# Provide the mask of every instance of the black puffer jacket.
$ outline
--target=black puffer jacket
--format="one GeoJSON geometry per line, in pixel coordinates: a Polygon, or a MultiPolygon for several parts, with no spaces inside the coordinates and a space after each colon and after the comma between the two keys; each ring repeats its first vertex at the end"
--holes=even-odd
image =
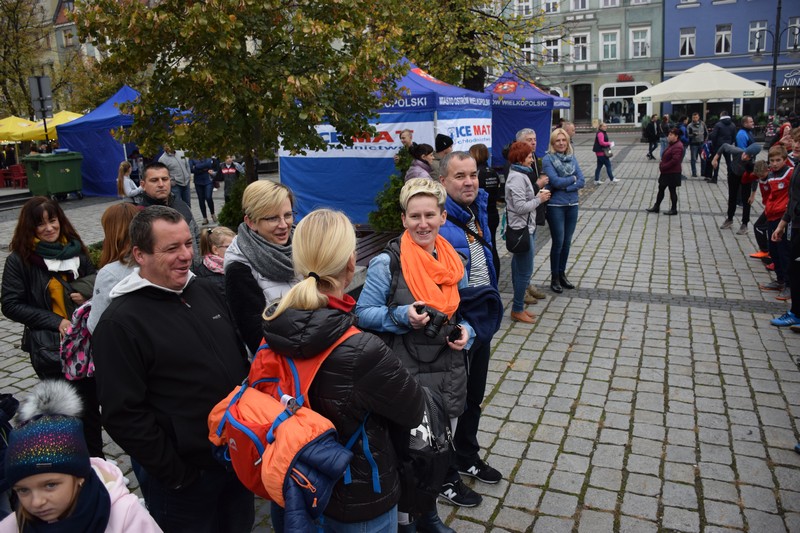
{"type": "MultiPolygon", "coordinates": [[[[0,298],[2,312],[5,317],[16,322],[20,323],[33,330],[43,330],[55,332],[54,339],[58,334],[59,326],[63,318],[52,311],[52,304],[48,286],[52,275],[45,269],[24,261],[18,253],[14,252],[7,257],[2,278],[2,294],[0,298]]],[[[79,278],[95,273],[96,269],[89,258],[83,254],[79,254],[80,262],[78,269],[79,278]]],[[[74,308],[69,296],[65,294],[65,302],[70,313],[74,308]]],[[[30,347],[23,345],[23,350],[30,352],[30,347]]]]}
{"type": "MultiPolygon", "coordinates": [[[[365,521],[381,515],[398,503],[400,492],[396,454],[389,435],[389,425],[393,424],[410,430],[419,424],[423,416],[424,402],[422,389],[391,352],[377,337],[369,333],[361,333],[348,338],[332,352],[320,368],[308,392],[308,398],[313,409],[329,419],[337,429],[339,439],[344,445],[369,412],[366,428],[370,450],[378,466],[381,488],[380,495],[373,492],[370,467],[358,441],[353,449],[354,457],[350,464],[353,483],[345,485],[342,479],[336,485],[325,514],[336,520],[349,523],[365,521]]],[[[289,309],[276,319],[264,323],[264,339],[277,354],[300,359],[314,357],[335,342],[357,320],[354,315],[336,309],[325,308],[312,311],[289,309]]]]}

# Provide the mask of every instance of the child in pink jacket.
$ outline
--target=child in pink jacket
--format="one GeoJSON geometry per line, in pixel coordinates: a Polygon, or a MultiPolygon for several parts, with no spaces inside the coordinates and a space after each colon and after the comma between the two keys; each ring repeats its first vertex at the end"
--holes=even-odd
{"type": "Polygon", "coordinates": [[[17,426],[9,435],[5,461],[5,477],[18,499],[17,511],[0,522],[0,533],[66,531],[92,533],[117,532],[155,533],[162,531],[135,495],[127,491],[121,471],[115,465],[102,459],[89,457],[80,419],[81,401],[68,381],[42,381],[35,386],[30,395],[21,402],[16,420],[17,426]]]}

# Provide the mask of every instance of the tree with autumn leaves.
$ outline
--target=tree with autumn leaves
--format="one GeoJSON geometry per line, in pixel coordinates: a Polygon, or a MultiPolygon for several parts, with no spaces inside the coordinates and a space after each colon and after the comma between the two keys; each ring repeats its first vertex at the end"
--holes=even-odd
{"type": "MultiPolygon", "coordinates": [[[[514,51],[540,24],[541,18],[520,19],[505,13],[506,3],[485,3],[472,0],[421,0],[409,3],[398,0],[320,0],[294,3],[277,0],[168,0],[144,2],[140,0],[77,0],[74,14],[81,38],[104,51],[103,72],[120,77],[135,70],[148,72],[147,83],[137,88],[143,95],[125,111],[133,113],[135,122],[127,137],[139,141],[145,151],[153,152],[166,141],[200,155],[233,153],[266,155],[274,153],[280,145],[296,152],[326,148],[326,143],[315,131],[316,124],[329,121],[340,133],[343,144],[368,129],[375,110],[398,96],[395,81],[405,73],[399,61],[404,54],[443,80],[458,83],[481,78],[484,67],[509,65],[514,51]]],[[[253,165],[249,164],[250,180],[255,179],[253,165]]]]}

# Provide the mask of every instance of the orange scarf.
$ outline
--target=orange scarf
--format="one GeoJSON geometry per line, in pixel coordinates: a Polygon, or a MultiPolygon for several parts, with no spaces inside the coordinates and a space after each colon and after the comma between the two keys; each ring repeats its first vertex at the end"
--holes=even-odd
{"type": "Polygon", "coordinates": [[[400,248],[400,256],[402,272],[411,293],[416,300],[421,301],[451,317],[456,311],[460,303],[458,284],[464,274],[464,267],[459,255],[448,241],[439,235],[436,236],[435,245],[438,259],[414,242],[407,230],[401,237],[400,248]]]}

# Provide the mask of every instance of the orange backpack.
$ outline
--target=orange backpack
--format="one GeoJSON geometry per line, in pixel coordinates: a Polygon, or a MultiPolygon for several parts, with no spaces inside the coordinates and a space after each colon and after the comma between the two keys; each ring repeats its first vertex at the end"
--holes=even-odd
{"type": "MultiPolygon", "coordinates": [[[[361,330],[351,326],[335,343],[319,355],[309,359],[296,360],[278,355],[265,344],[260,347],[251,365],[250,372],[244,382],[213,408],[208,418],[210,440],[216,447],[225,460],[229,461],[242,484],[256,494],[285,507],[287,491],[300,489],[308,492],[310,505],[321,514],[327,504],[333,486],[343,475],[349,483],[349,463],[352,458],[351,448],[360,436],[368,449],[363,422],[346,446],[339,444],[335,428],[328,419],[312,410],[306,395],[314,376],[330,353],[340,344],[361,330]],[[330,441],[314,451],[325,455],[318,463],[309,466],[307,458],[298,459],[311,445],[324,439],[330,441]]],[[[368,460],[373,459],[367,449],[368,460]]],[[[375,469],[373,479],[378,476],[375,469]]]]}

